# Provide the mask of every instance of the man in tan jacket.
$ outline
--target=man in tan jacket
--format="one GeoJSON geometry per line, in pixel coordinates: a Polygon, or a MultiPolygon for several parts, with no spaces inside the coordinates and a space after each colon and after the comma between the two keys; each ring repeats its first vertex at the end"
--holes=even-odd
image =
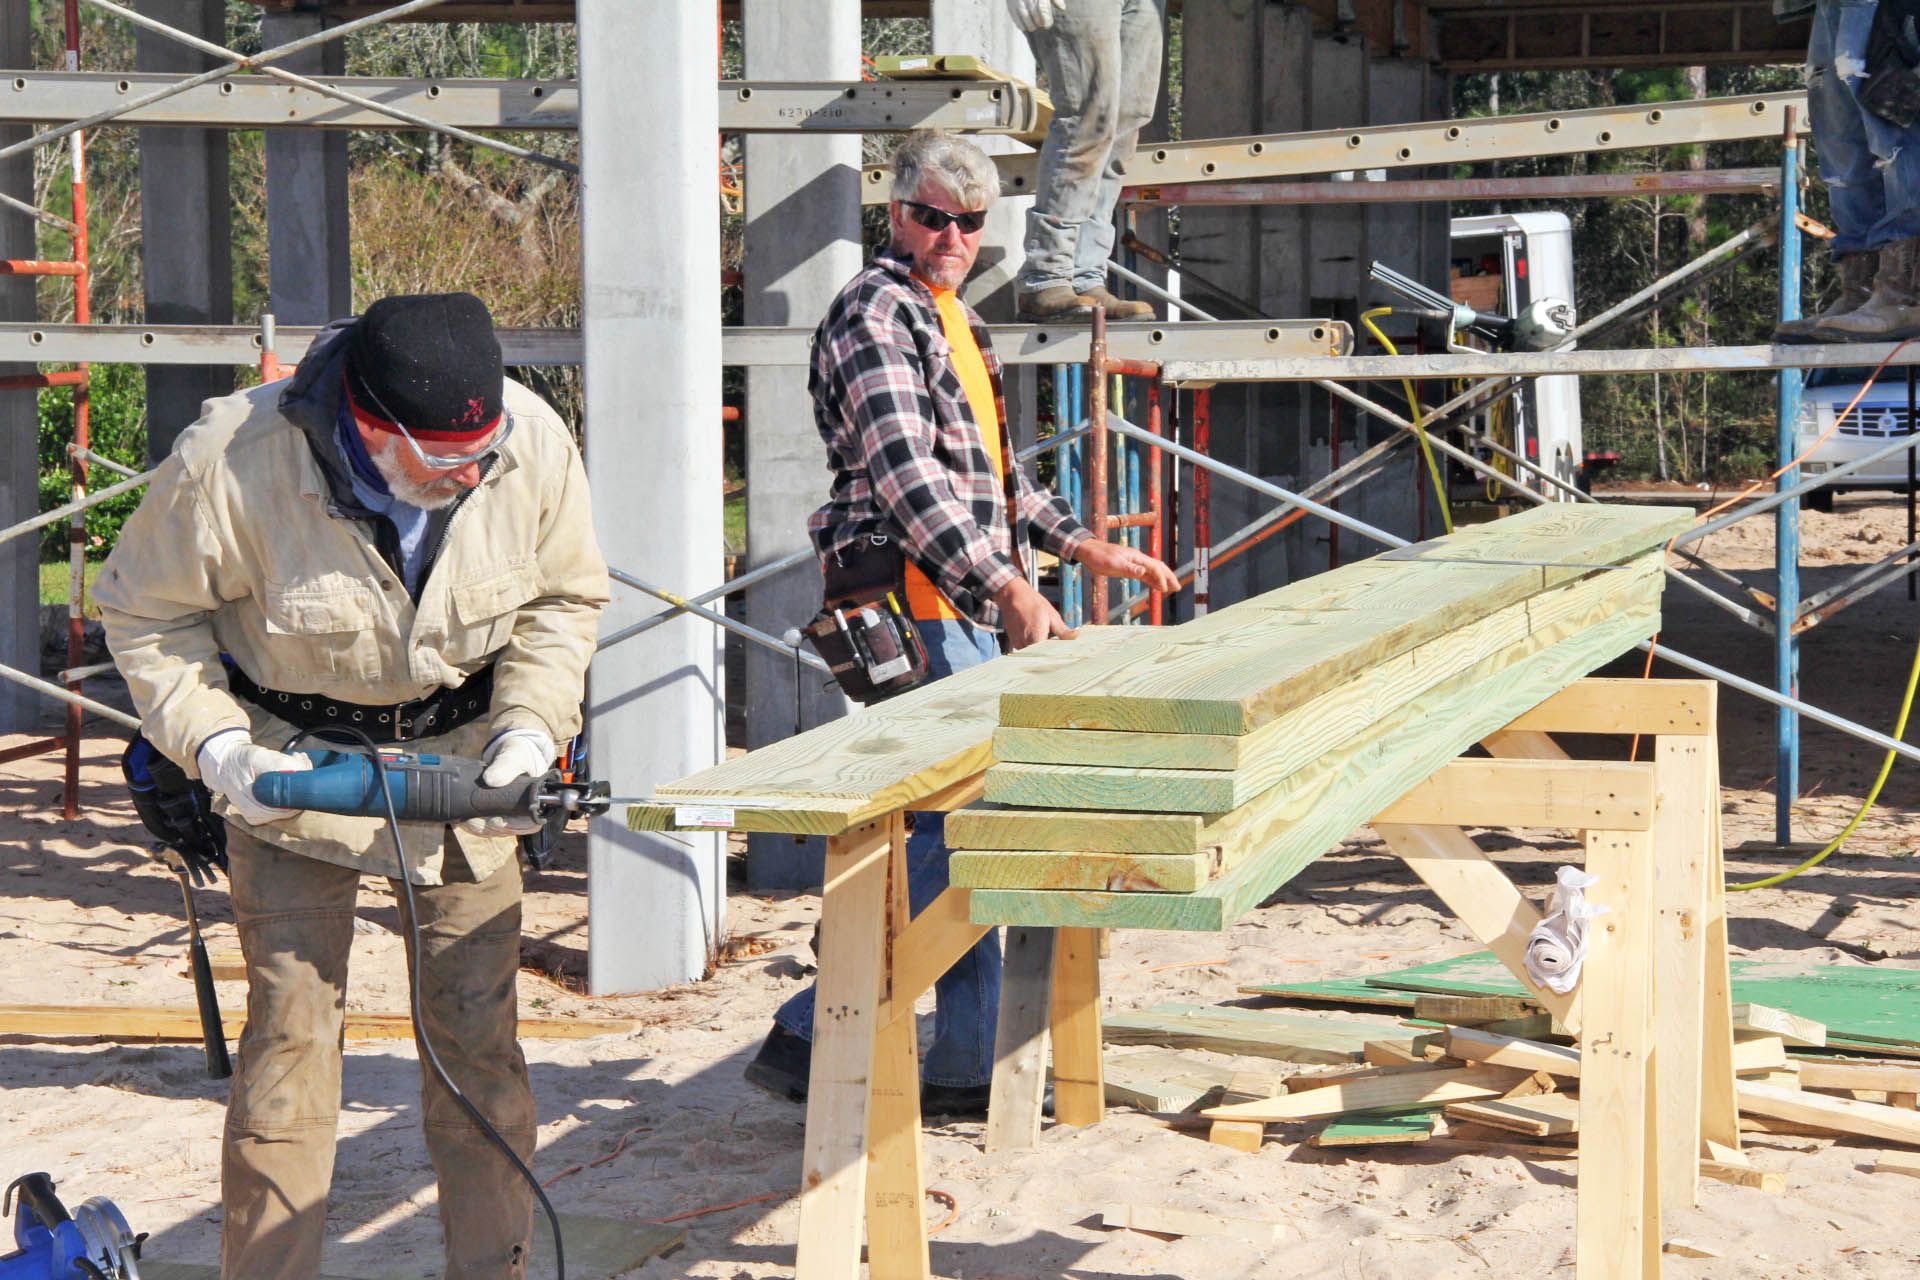
{"type": "MultiPolygon", "coordinates": [[[[322,332],[291,379],[211,401],[162,466],[103,569],[96,591],[110,647],[156,748],[209,787],[226,822],[232,898],[249,980],[248,1012],[226,1119],[222,1167],[224,1280],[305,1280],[318,1274],[339,1102],[344,994],[357,890],[362,874],[400,875],[383,820],[270,809],[251,796],[258,774],[308,765],[281,751],[299,729],[344,724],[411,750],[485,759],[489,787],[543,772],[578,728],[583,681],[609,585],[595,541],[583,468],[565,423],[536,395],[505,378],[490,316],[477,297],[455,294],[388,298],[322,332]]],[[[418,909],[423,1026],[453,1081],[525,1161],[535,1148],[535,1109],[515,1032],[521,884],[511,823],[493,819],[455,826],[403,822],[401,834],[418,909]]],[[[533,1193],[446,1090],[423,1068],[426,1143],[438,1177],[448,1277],[522,1277],[530,1238],[533,1193]]]]}

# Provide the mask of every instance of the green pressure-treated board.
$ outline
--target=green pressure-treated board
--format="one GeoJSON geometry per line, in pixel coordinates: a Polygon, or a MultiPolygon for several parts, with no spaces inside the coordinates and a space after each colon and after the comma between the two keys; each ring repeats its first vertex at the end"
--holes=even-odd
{"type": "Polygon", "coordinates": [[[1656,548],[1691,524],[1687,510],[1554,504],[1391,554],[1405,559],[1375,558],[1260,597],[1257,608],[1234,614],[1232,625],[1212,623],[1204,633],[1176,627],[1172,643],[1136,661],[1088,664],[1063,681],[1001,695],[1000,724],[1012,726],[1241,735],[1390,657],[1588,571],[1587,566],[1610,565],[1656,548]]]}
{"type": "Polygon", "coordinates": [[[1087,658],[1151,646],[1158,638],[1146,628],[1087,628],[1072,640],[1054,640],[989,662],[656,789],[651,804],[629,806],[629,828],[653,830],[706,827],[832,835],[927,796],[986,769],[997,694],[1028,682],[1048,682],[1087,658]],[[681,822],[681,810],[722,810],[699,820],[681,822]]]}
{"type": "Polygon", "coordinates": [[[1218,852],[1183,854],[1128,854],[1044,851],[980,851],[954,850],[949,857],[950,882],[965,887],[1029,887],[1086,890],[1192,892],[1207,884],[1222,863],[1218,852]]]}
{"type": "Polygon", "coordinates": [[[1224,739],[1217,735],[1138,734],[1075,730],[996,730],[996,762],[987,772],[985,797],[993,803],[1088,810],[1174,811],[1207,814],[1235,810],[1316,760],[1336,751],[1362,731],[1390,717],[1415,697],[1498,656],[1522,654],[1560,640],[1592,621],[1596,608],[1646,586],[1660,574],[1658,555],[1648,553],[1621,570],[1594,573],[1498,611],[1377,664],[1244,736],[1224,739]],[[1112,763],[1043,764],[1002,762],[999,746],[1008,733],[1046,733],[1069,738],[1090,731],[1103,738],[1134,737],[1162,742],[1190,736],[1244,744],[1233,770],[1119,767],[1112,763]]]}
{"type": "Polygon", "coordinates": [[[1341,978],[1328,980],[1245,985],[1237,988],[1239,994],[1275,997],[1289,1003],[1363,1006],[1373,1008],[1410,1011],[1415,1005],[1415,994],[1374,986],[1363,978],[1341,978]]]}
{"type": "Polygon", "coordinates": [[[1366,1042],[1395,1036],[1397,1028],[1387,1024],[1225,1007],[1164,1003],[1145,1010],[1109,1015],[1102,1022],[1103,1039],[1109,1044],[1147,1044],[1268,1058],[1307,1064],[1347,1064],[1361,1061],[1366,1042]]]}
{"type": "Polygon", "coordinates": [[[1288,783],[1297,816],[1251,856],[1194,894],[1067,892],[1030,889],[976,889],[971,895],[970,915],[974,923],[1221,930],[1337,842],[1474,743],[1658,629],[1658,606],[1642,601],[1544,651],[1524,659],[1490,679],[1416,700],[1412,717],[1395,734],[1376,734],[1356,753],[1304,772],[1288,783]]]}
{"type": "MultiPolygon", "coordinates": [[[[1222,872],[1297,824],[1346,759],[1371,743],[1404,736],[1412,740],[1431,730],[1426,721],[1446,708],[1476,709],[1482,690],[1499,684],[1510,667],[1536,652],[1576,636],[1633,608],[1654,609],[1662,582],[1657,555],[1647,555],[1626,572],[1593,576],[1540,599],[1541,627],[1517,642],[1349,734],[1338,721],[1301,728],[1302,737],[1319,745],[1309,764],[1244,806],[1220,816],[1140,814],[1046,809],[967,809],[949,816],[946,832],[951,847],[973,847],[991,836],[996,848],[1055,851],[1216,853],[1222,872]]],[[[983,860],[969,860],[956,868],[954,884],[984,888],[1094,888],[1098,885],[1058,883],[1064,872],[1043,859],[1026,860],[1027,868],[1049,877],[1016,885],[1017,865],[986,871],[983,860]]]]}

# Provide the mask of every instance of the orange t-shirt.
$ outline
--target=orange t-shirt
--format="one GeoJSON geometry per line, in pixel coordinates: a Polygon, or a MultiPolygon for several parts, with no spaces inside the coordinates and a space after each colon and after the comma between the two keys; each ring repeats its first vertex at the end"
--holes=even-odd
{"type": "MultiPolygon", "coordinates": [[[[982,445],[997,477],[1004,479],[1001,431],[991,379],[961,303],[953,290],[933,289],[933,293],[945,336],[952,350],[952,365],[961,383],[980,432],[982,445]]],[[[910,561],[906,569],[907,613],[916,620],[952,619],[961,617],[938,586],[910,561]]]]}

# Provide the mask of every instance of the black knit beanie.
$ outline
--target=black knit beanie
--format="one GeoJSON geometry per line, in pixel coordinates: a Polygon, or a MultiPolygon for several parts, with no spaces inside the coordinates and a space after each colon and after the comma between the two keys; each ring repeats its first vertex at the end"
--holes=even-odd
{"type": "Polygon", "coordinates": [[[345,367],[347,385],[358,418],[376,427],[396,422],[416,438],[430,442],[461,442],[485,435],[496,427],[502,415],[503,360],[489,311],[480,299],[468,293],[388,296],[372,304],[348,334],[345,367]]]}

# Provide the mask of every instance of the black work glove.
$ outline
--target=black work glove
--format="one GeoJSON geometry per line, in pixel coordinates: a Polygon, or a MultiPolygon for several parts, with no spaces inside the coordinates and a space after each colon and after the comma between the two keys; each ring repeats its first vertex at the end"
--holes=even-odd
{"type": "Polygon", "coordinates": [[[142,737],[136,737],[123,755],[122,763],[135,809],[154,840],[149,851],[156,860],[200,887],[213,882],[215,869],[226,870],[228,863],[225,848],[225,823],[212,812],[212,796],[204,784],[187,778],[183,771],[142,737]]]}

